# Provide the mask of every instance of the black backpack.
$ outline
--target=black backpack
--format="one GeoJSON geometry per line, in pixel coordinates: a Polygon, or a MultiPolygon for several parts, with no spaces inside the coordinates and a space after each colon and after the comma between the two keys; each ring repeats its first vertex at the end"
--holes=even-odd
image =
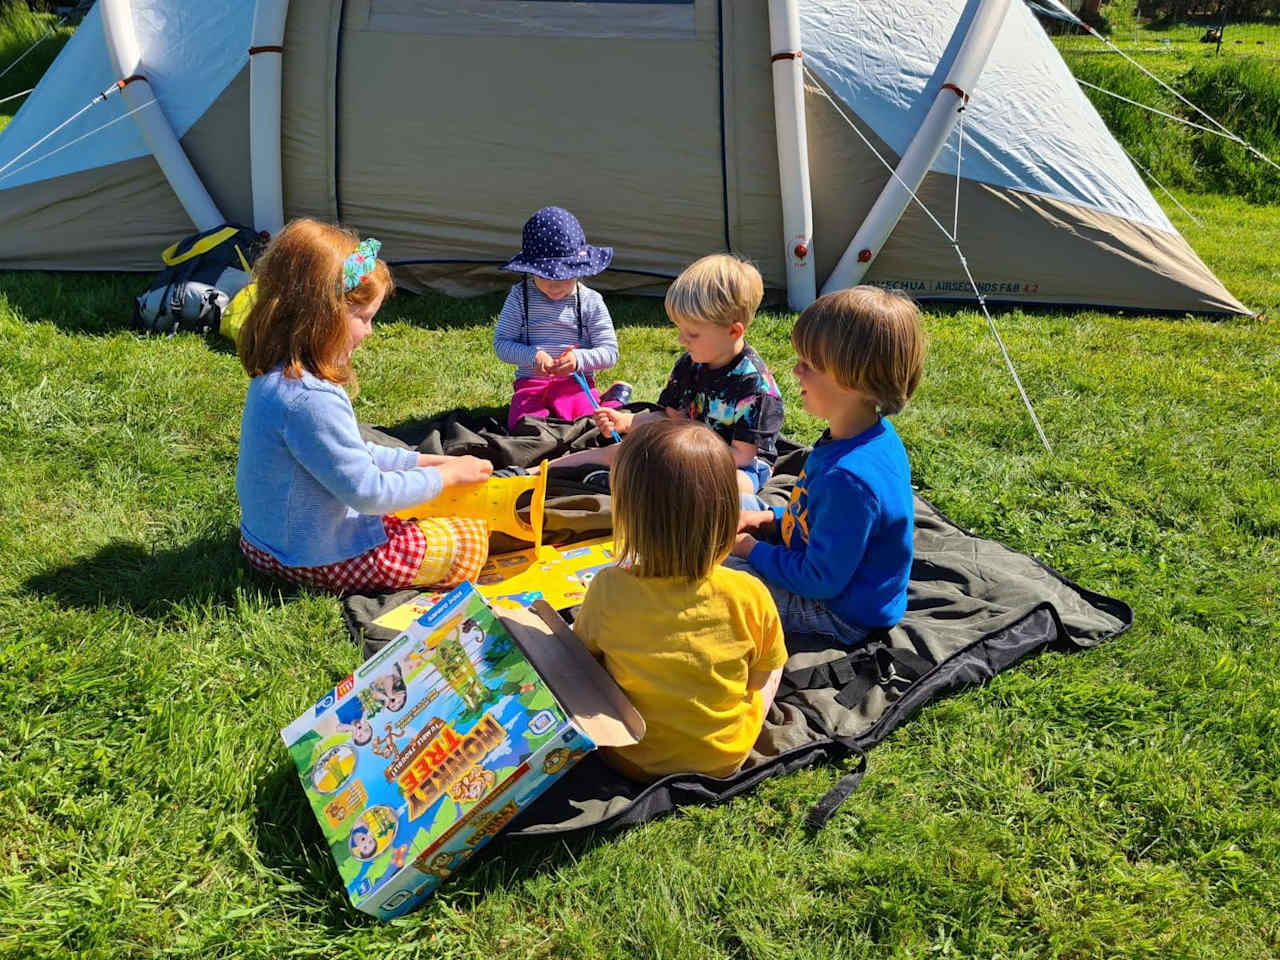
{"type": "Polygon", "coordinates": [[[264,244],[264,238],[249,228],[233,225],[224,225],[178,241],[163,252],[162,258],[166,266],[152,281],[147,290],[135,300],[134,322],[145,332],[171,335],[181,331],[205,332],[218,330],[222,313],[229,301],[250,281],[252,267],[264,244]]]}

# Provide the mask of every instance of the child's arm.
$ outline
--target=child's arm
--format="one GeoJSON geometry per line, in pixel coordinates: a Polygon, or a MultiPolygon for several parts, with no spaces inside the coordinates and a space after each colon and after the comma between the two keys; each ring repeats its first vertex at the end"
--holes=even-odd
{"type": "Polygon", "coordinates": [[[393,447],[369,441],[365,444],[378,468],[385,471],[392,470],[403,470],[426,464],[420,463],[420,455],[414,450],[403,447],[393,447]]]}
{"type": "Polygon", "coordinates": [[[783,426],[783,406],[781,398],[768,393],[757,393],[735,423],[733,430],[733,443],[735,462],[739,467],[747,466],[754,459],[762,445],[773,449],[783,426]]]}
{"type": "Polygon", "coordinates": [[[735,464],[739,469],[750,465],[756,457],[758,452],[757,444],[736,440],[732,443],[731,450],[735,464]]]}
{"type": "Polygon", "coordinates": [[[436,467],[416,468],[417,452],[403,451],[412,460],[405,469],[382,470],[360,437],[352,408],[346,398],[327,391],[310,390],[302,393],[289,409],[283,437],[291,453],[306,470],[337,499],[361,514],[383,514],[406,508],[437,497],[444,487],[444,477],[436,467]]]}
{"type": "Polygon", "coordinates": [[[583,299],[584,319],[587,331],[587,339],[591,347],[574,349],[578,371],[587,373],[610,368],[617,364],[619,353],[617,340],[610,314],[601,296],[590,290],[583,299]]]}
{"type": "MultiPolygon", "coordinates": [[[[824,475],[820,492],[811,486],[806,520],[809,534],[807,545],[787,547],[758,542],[748,534],[740,535],[733,554],[745,557],[765,579],[801,596],[822,600],[834,598],[846,587],[862,560],[880,508],[875,496],[860,480],[840,469],[824,475]]],[[[801,540],[798,530],[793,536],[793,544],[801,540]]]]}
{"type": "Polygon", "coordinates": [[[551,359],[545,352],[521,340],[523,303],[517,284],[509,293],[499,315],[493,337],[493,345],[496,354],[503,362],[521,367],[540,369],[542,364],[538,363],[539,354],[546,358],[549,366],[551,359]]]}
{"type": "Polygon", "coordinates": [[[602,407],[593,412],[592,419],[598,429],[603,433],[615,432],[622,434],[647,421],[665,416],[682,416],[676,411],[644,411],[637,413],[606,407],[602,407]]]}

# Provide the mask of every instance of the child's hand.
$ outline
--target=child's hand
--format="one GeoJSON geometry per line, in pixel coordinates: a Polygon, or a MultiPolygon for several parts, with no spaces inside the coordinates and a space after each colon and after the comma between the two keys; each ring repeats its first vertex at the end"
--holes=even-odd
{"type": "Polygon", "coordinates": [[[733,556],[743,559],[748,559],[751,551],[757,542],[753,536],[747,533],[740,533],[736,538],[733,546],[731,552],[733,556]]]}
{"type": "Polygon", "coordinates": [[[485,482],[492,475],[493,469],[491,462],[472,456],[451,457],[436,466],[442,477],[444,487],[485,482]]]}
{"type": "Polygon", "coordinates": [[[621,434],[625,433],[631,428],[634,417],[632,413],[611,408],[600,408],[592,413],[592,419],[595,425],[600,432],[608,435],[614,432],[621,434]]]}
{"type": "Polygon", "coordinates": [[[739,533],[765,534],[773,528],[775,521],[774,511],[766,510],[759,511],[753,510],[741,510],[738,527],[739,533]]]}
{"type": "Polygon", "coordinates": [[[551,375],[551,371],[556,362],[548,353],[542,350],[538,350],[534,359],[534,368],[536,373],[541,376],[547,376],[551,375]]]}
{"type": "Polygon", "coordinates": [[[548,374],[554,377],[567,377],[573,374],[578,368],[578,361],[575,349],[569,348],[553,361],[548,374]]]}

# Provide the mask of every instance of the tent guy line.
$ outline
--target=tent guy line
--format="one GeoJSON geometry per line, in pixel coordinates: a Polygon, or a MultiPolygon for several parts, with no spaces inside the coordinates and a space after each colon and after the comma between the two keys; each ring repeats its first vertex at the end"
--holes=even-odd
{"type": "Polygon", "coordinates": [[[1023,0],[916,0],[918,11],[886,0],[715,0],[662,15],[687,56],[654,75],[644,65],[653,24],[624,2],[585,4],[608,35],[590,44],[564,43],[582,27],[545,4],[491,4],[481,0],[451,0],[446,4],[374,4],[368,17],[340,17],[343,0],[317,0],[321,8],[271,1],[98,0],[0,137],[0,177],[152,98],[158,103],[0,181],[0,216],[14,237],[0,263],[13,269],[152,269],[156,237],[185,236],[210,217],[275,232],[287,216],[320,214],[396,240],[406,260],[449,258],[400,268],[402,282],[456,294],[488,292],[498,279],[462,260],[493,261],[505,256],[515,216],[546,202],[546,172],[564,164],[563,132],[574,133],[573,205],[583,219],[609,234],[628,269],[665,280],[711,249],[723,249],[726,209],[732,248],[757,263],[768,287],[805,306],[818,279],[835,290],[845,277],[832,269],[849,259],[848,287],[866,277],[921,300],[969,300],[973,289],[951,241],[958,237],[981,294],[990,302],[1243,315],[1249,312],[1192,251],[1152,195],[1157,187],[1126,157],[1023,0]],[[608,81],[577,90],[588,124],[495,107],[490,92],[459,82],[481,63],[503,64],[531,103],[550,106],[604,58],[616,62],[608,81]],[[453,93],[436,101],[429,117],[362,109],[356,76],[367,78],[374,102],[409,76],[453,93]],[[113,78],[146,75],[123,90],[124,107],[86,114],[11,164],[113,78]],[[899,179],[886,178],[850,117],[945,226],[927,228],[899,179]],[[959,185],[955,183],[959,95],[943,82],[981,95],[964,113],[959,185]],[[897,242],[885,245],[906,209],[913,211],[897,242]],[[811,87],[804,65],[822,80],[826,96],[811,87]],[[930,29],[910,27],[926,12],[930,29]],[[386,163],[351,163],[365,154],[386,163]]]}
{"type": "Polygon", "coordinates": [[[1164,192],[1167,197],[1198,227],[1203,228],[1204,224],[1181,203],[1155,176],[1152,172],[1136,160],[1126,148],[1125,154],[1133,164],[1164,192]]]}
{"type": "Polygon", "coordinates": [[[125,85],[135,78],[129,77],[116,82],[103,90],[69,118],[15,156],[0,169],[0,173],[4,173],[18,161],[64,129],[97,104],[106,100],[114,93],[123,89],[125,85]]]}
{"type": "Polygon", "coordinates": [[[1124,96],[1085,80],[1077,78],[1077,83],[1082,86],[1099,92],[1162,117],[1192,128],[1232,141],[1248,148],[1249,144],[1237,135],[1231,132],[1212,128],[1178,116],[1124,96]]]}
{"type": "MultiPolygon", "coordinates": [[[[819,93],[832,105],[836,112],[857,135],[871,152],[889,172],[907,191],[911,198],[948,239],[962,266],[969,284],[986,319],[1040,440],[1048,453],[1052,453],[1052,448],[987,305],[986,299],[975,280],[966,258],[955,234],[949,234],[945,227],[920,199],[917,194],[899,175],[895,169],[845,113],[829,94],[819,80],[806,66],[805,73],[819,93]]],[[[957,154],[955,222],[958,230],[959,190],[960,171],[959,164],[963,143],[963,118],[967,97],[959,99],[958,111],[960,120],[957,130],[960,137],[957,154]]]]}
{"type": "Polygon", "coordinates": [[[65,15],[58,18],[48,29],[45,34],[38,39],[33,43],[8,66],[2,71],[0,71],[0,78],[2,78],[15,67],[27,56],[54,33],[57,29],[66,19],[65,15]]]}
{"type": "Polygon", "coordinates": [[[23,97],[32,92],[36,88],[29,88],[29,89],[1,98],[0,99],[0,104],[1,104],[23,97]]]}
{"type": "Polygon", "coordinates": [[[1070,11],[1057,0],[1044,0],[1068,15],[1070,21],[1095,38],[1184,104],[1206,119],[1221,131],[1223,136],[1238,143],[1251,153],[1271,166],[1280,171],[1280,164],[1246,141],[1178,91],[1171,85],[1124,51],[1118,46],[1070,11]]]}
{"type": "Polygon", "coordinates": [[[157,103],[156,98],[151,98],[134,108],[87,132],[35,159],[13,170],[0,175],[1,182],[58,153],[130,117],[145,108],[157,103]]]}

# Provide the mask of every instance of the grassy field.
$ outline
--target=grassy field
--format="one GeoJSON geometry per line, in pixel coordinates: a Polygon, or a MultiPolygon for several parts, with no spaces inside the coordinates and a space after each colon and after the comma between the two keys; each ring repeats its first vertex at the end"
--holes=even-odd
{"type": "MultiPolygon", "coordinates": [[[[868,778],[822,834],[809,835],[799,821],[842,771],[824,767],[769,781],[757,793],[719,808],[695,808],[620,835],[510,844],[403,921],[383,926],[350,909],[277,732],[358,662],[331,597],[281,588],[247,571],[236,547],[238,512],[233,485],[244,377],[226,343],[193,337],[141,340],[127,326],[140,276],[0,274],[0,822],[0,958],[684,957],[1267,958],[1280,955],[1280,361],[1280,209],[1203,191],[1201,159],[1181,140],[1162,155],[1194,190],[1174,189],[1204,226],[1168,205],[1171,218],[1232,291],[1264,317],[1223,322],[1082,312],[1006,312],[997,318],[1056,450],[1041,450],[979,314],[964,308],[930,310],[928,379],[899,419],[919,490],[959,523],[1043,559],[1086,587],[1126,599],[1138,616],[1132,632],[1087,655],[1047,655],[923,712],[872,753],[868,778]]],[[[399,296],[387,306],[358,358],[360,418],[389,426],[460,405],[496,413],[509,396],[509,370],[493,358],[488,341],[498,301],[399,296]]],[[[657,301],[611,297],[624,354],[618,372],[653,397],[678,350],[657,301]]],[[[1114,35],[1170,80],[1212,61],[1196,27],[1114,35]]],[[[789,314],[762,315],[751,338],[778,374],[788,405],[787,434],[811,442],[819,426],[800,410],[790,369],[789,314]]],[[[1267,58],[1280,51],[1280,29],[1227,29],[1267,58]]],[[[1161,139],[1146,120],[1132,125],[1131,150],[1161,139]]],[[[1059,40],[1073,66],[1091,58],[1076,40],[1059,40]]],[[[29,43],[0,45],[0,70],[29,43]]],[[[12,73],[0,95],[29,86],[12,73]]]]}
{"type": "Polygon", "coordinates": [[[25,3],[0,5],[0,69],[4,74],[0,82],[0,130],[2,130],[25,101],[25,97],[9,98],[35,86],[38,81],[72,33],[74,28],[58,23],[58,18],[52,14],[32,13],[25,3]]]}
{"type": "MultiPolygon", "coordinates": [[[[1087,587],[1119,596],[1136,608],[1137,626],[1117,642],[1080,656],[1048,655],[925,711],[872,753],[868,779],[822,834],[808,835],[799,820],[841,771],[825,767],[770,781],[758,793],[716,809],[696,808],[618,836],[513,844],[393,926],[369,921],[348,908],[277,731],[358,662],[331,597],[282,589],[248,572],[236,549],[235,455],[245,379],[225,344],[200,338],[140,339],[127,328],[138,277],[0,274],[0,684],[0,955],[7,957],[1027,957],[1273,957],[1280,953],[1280,760],[1280,486],[1277,475],[1280,345],[1269,321],[1007,312],[998,319],[1056,449],[1040,449],[979,315],[967,309],[931,310],[928,380],[899,422],[919,489],[959,523],[1044,559],[1087,587]]],[[[497,301],[396,297],[358,358],[360,418],[389,425],[461,405],[496,409],[506,400],[509,374],[487,347],[497,301]]],[[[1171,213],[1228,285],[1258,311],[1280,312],[1280,210],[1182,194],[1205,228],[1171,213]]],[[[614,298],[626,375],[645,397],[654,394],[677,349],[657,301],[614,298]]],[[[790,369],[789,315],[765,314],[751,338],[781,376],[790,436],[812,441],[819,426],[800,410],[790,369]]]]}

